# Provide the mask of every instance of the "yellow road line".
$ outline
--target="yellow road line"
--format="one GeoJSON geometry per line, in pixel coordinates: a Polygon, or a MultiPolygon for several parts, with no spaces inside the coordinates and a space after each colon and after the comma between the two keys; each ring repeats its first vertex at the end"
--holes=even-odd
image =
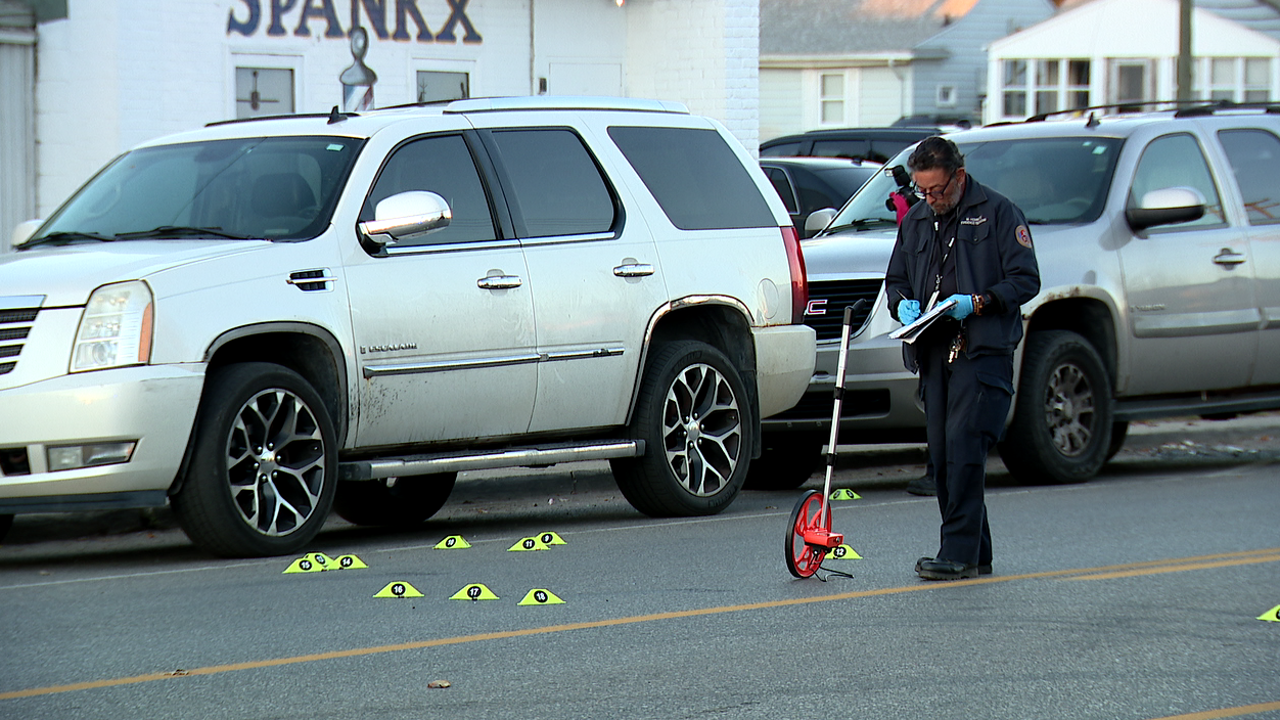
{"type": "Polygon", "coordinates": [[[490,633],[482,633],[462,636],[238,663],[210,666],[194,669],[27,689],[0,693],[0,700],[14,699],[180,678],[387,653],[587,629],[614,627],[632,624],[720,614],[898,594],[926,590],[944,589],[1022,580],[1079,575],[1086,579],[1103,577],[1100,573],[1118,573],[1116,577],[1128,576],[1123,571],[1134,571],[1142,575],[1141,568],[1154,568],[1158,572],[1200,569],[1253,562],[1280,561],[1280,547],[1161,561],[1152,561],[1078,569],[1052,571],[1006,576],[987,576],[982,578],[950,582],[923,582],[915,585],[736,605],[711,607],[490,633]]]}
{"type": "Polygon", "coordinates": [[[1237,707],[1220,709],[1153,719],[1154,720],[1213,720],[1280,710],[1280,702],[1271,702],[1237,707]]]}
{"type": "Polygon", "coordinates": [[[1280,561],[1280,555],[1272,555],[1202,563],[1167,565],[1134,570],[1083,575],[1061,578],[1068,581],[1108,579],[1140,576],[1197,569],[1207,569],[1211,568],[1280,561]]]}

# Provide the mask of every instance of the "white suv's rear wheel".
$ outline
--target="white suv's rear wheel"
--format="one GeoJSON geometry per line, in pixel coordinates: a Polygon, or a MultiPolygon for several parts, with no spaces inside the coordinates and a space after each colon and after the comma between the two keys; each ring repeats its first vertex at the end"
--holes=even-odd
{"type": "Polygon", "coordinates": [[[751,413],[743,384],[736,369],[721,352],[702,342],[685,340],[657,347],[643,380],[630,434],[647,442],[645,456],[611,462],[620,489],[634,507],[651,516],[682,516],[715,514],[728,506],[740,491],[749,465],[749,433],[751,413]]]}
{"type": "Polygon", "coordinates": [[[243,363],[216,369],[207,383],[197,421],[198,434],[187,480],[172,500],[176,515],[193,542],[216,554],[227,556],[259,556],[286,554],[299,550],[316,535],[330,511],[336,487],[336,434],[324,404],[305,379],[290,369],[267,363],[243,363]]]}

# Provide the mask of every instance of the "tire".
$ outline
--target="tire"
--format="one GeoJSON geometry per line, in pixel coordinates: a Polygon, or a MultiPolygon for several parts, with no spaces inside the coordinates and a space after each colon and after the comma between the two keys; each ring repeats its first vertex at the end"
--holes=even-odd
{"type": "Polygon", "coordinates": [[[213,554],[230,557],[272,556],[297,552],[315,537],[329,514],[337,485],[337,445],[335,429],[324,404],[310,385],[299,374],[278,365],[254,362],[231,365],[214,371],[208,380],[197,419],[197,434],[187,477],[171,503],[184,531],[195,543],[213,554]]]}
{"type": "Polygon", "coordinates": [[[1112,427],[1110,441],[1105,458],[1105,462],[1109,462],[1122,448],[1126,440],[1129,426],[1128,421],[1114,421],[1112,427]]]}
{"type": "Polygon", "coordinates": [[[1013,421],[1000,448],[1001,457],[1015,478],[1026,483],[1070,483],[1083,482],[1094,476],[1105,462],[1112,438],[1112,395],[1110,379],[1097,352],[1084,338],[1074,332],[1057,330],[1033,333],[1029,338],[1023,361],[1013,421]]]}
{"type": "Polygon", "coordinates": [[[822,450],[827,441],[822,435],[814,433],[778,433],[764,435],[761,456],[752,460],[744,485],[744,489],[769,491],[792,490],[804,484],[822,464],[823,459],[822,450]]]}
{"type": "Polygon", "coordinates": [[[621,492],[637,510],[654,517],[710,515],[725,509],[741,490],[750,462],[750,433],[753,419],[745,388],[736,369],[721,352],[703,342],[684,340],[656,346],[642,381],[637,405],[629,430],[629,436],[646,441],[646,451],[643,457],[612,460],[611,465],[621,492]]]}
{"type": "Polygon", "coordinates": [[[10,514],[0,514],[0,542],[2,542],[13,525],[14,519],[14,515],[10,514]]]}
{"type": "Polygon", "coordinates": [[[391,486],[382,481],[340,482],[334,504],[334,511],[345,520],[358,525],[392,527],[412,527],[420,524],[440,510],[447,500],[456,482],[457,473],[441,473],[441,474],[401,477],[391,486]]]}

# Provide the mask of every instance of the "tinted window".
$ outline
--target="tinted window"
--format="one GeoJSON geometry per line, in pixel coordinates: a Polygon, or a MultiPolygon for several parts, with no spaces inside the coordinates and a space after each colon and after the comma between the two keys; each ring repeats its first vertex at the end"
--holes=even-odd
{"type": "Polygon", "coordinates": [[[776,157],[795,156],[799,151],[801,143],[797,142],[787,142],[761,148],[760,155],[764,157],[776,157]]]}
{"type": "Polygon", "coordinates": [[[681,128],[610,127],[609,133],[673,224],[683,230],[769,227],[777,225],[767,204],[747,169],[717,131],[681,128]]]}
{"type": "Polygon", "coordinates": [[[858,159],[870,159],[871,148],[869,140],[864,138],[846,139],[815,140],[810,155],[824,157],[838,157],[858,159]]]}
{"type": "Polygon", "coordinates": [[[1219,138],[1226,152],[1244,201],[1250,223],[1256,225],[1280,222],[1280,173],[1276,172],[1280,165],[1280,139],[1271,133],[1263,130],[1227,130],[1219,132],[1219,138]]]}
{"type": "Polygon", "coordinates": [[[511,186],[508,201],[513,210],[519,233],[522,237],[540,237],[607,232],[614,226],[615,208],[612,195],[591,155],[574,132],[561,129],[495,131],[492,136],[501,156],[501,161],[511,186]]]}
{"type": "Polygon", "coordinates": [[[490,240],[496,237],[489,203],[471,154],[462,136],[451,135],[424,138],[407,143],[395,151],[382,170],[361,212],[360,221],[373,220],[376,203],[394,194],[414,190],[423,190],[437,193],[447,201],[452,211],[452,219],[449,225],[438,231],[396,243],[396,247],[490,240]]]}
{"type": "Polygon", "coordinates": [[[1198,220],[1164,227],[1176,229],[1219,224],[1225,221],[1218,193],[1198,142],[1189,134],[1175,134],[1165,136],[1152,141],[1143,152],[1135,174],[1129,200],[1131,206],[1137,206],[1145,194],[1154,190],[1172,187],[1190,187],[1199,191],[1206,199],[1205,215],[1198,220]]]}
{"type": "Polygon", "coordinates": [[[797,212],[796,205],[796,199],[786,174],[781,168],[765,168],[766,174],[774,188],[783,202],[787,212],[793,214],[797,212]]]}
{"type": "Polygon", "coordinates": [[[872,143],[872,149],[866,158],[875,162],[883,163],[916,141],[909,140],[875,139],[872,143]]]}

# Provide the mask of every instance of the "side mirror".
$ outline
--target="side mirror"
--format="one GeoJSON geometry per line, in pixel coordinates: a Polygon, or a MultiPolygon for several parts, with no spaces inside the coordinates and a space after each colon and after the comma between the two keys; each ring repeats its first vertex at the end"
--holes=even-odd
{"type": "Polygon", "coordinates": [[[1198,190],[1188,187],[1169,187],[1148,192],[1142,197],[1138,207],[1133,207],[1126,210],[1126,218],[1133,231],[1139,231],[1156,226],[1193,221],[1202,217],[1205,213],[1206,199],[1198,190]]]}
{"type": "Polygon", "coordinates": [[[446,201],[437,193],[426,191],[408,191],[385,198],[375,206],[375,219],[358,223],[358,229],[362,237],[380,246],[392,245],[403,240],[415,238],[448,226],[451,220],[451,210],[446,201]]]}
{"type": "Polygon", "coordinates": [[[815,211],[809,215],[804,224],[804,237],[811,237],[827,227],[839,212],[834,208],[823,208],[815,211]]]}
{"type": "Polygon", "coordinates": [[[37,219],[20,222],[14,229],[12,233],[10,243],[11,247],[15,247],[25,242],[30,239],[37,229],[43,224],[44,220],[37,219]]]}

